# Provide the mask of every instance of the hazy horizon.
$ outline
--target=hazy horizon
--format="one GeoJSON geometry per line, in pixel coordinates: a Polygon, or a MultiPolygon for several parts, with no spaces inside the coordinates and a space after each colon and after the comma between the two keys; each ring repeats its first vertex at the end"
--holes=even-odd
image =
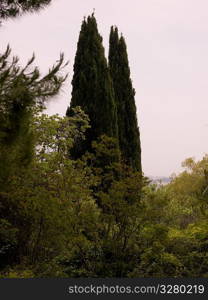
{"type": "Polygon", "coordinates": [[[92,13],[94,8],[99,31],[103,38],[106,56],[108,52],[108,40],[111,25],[116,25],[123,34],[126,40],[133,84],[136,91],[136,99],[138,122],[140,128],[142,152],[142,164],[145,175],[158,176],[169,176],[173,173],[181,171],[181,162],[188,157],[202,158],[207,151],[208,145],[208,122],[207,118],[208,104],[208,86],[207,82],[208,72],[208,17],[208,2],[204,0],[183,0],[179,1],[171,0],[133,0],[127,1],[121,0],[107,1],[100,3],[94,0],[78,0],[73,4],[66,0],[54,0],[51,5],[38,13],[26,15],[15,20],[5,21],[0,28],[1,42],[0,48],[1,52],[10,44],[13,55],[18,55],[23,65],[35,51],[36,57],[35,63],[43,73],[54,64],[59,57],[60,52],[65,52],[65,59],[70,61],[65,71],[69,73],[69,78],[62,90],[61,95],[49,103],[47,111],[50,114],[57,113],[64,115],[70,101],[74,59],[82,18],[92,13]]]}

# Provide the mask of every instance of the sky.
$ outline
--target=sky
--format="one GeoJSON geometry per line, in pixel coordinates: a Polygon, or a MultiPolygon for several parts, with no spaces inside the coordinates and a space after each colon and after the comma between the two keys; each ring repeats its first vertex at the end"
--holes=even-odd
{"type": "Polygon", "coordinates": [[[68,80],[65,84],[59,96],[49,102],[46,113],[64,115],[71,98],[71,81],[73,73],[73,65],[81,23],[84,17],[92,13],[94,8],[99,31],[103,38],[106,56],[108,55],[108,39],[111,25],[116,25],[126,40],[132,81],[136,92],[136,101],[138,122],[140,130],[142,153],[142,163],[144,174],[148,176],[168,176],[181,171],[181,162],[190,156],[200,160],[208,150],[208,26],[208,0],[107,0],[103,1],[91,0],[52,0],[52,4],[38,13],[24,15],[20,18],[4,22],[0,29],[0,36],[1,40],[0,51],[4,50],[8,42],[12,48],[13,54],[20,56],[20,62],[23,66],[35,52],[36,57],[35,64],[39,67],[43,74],[58,60],[60,52],[65,52],[65,58],[69,63],[64,72],[69,73],[68,80]]]}

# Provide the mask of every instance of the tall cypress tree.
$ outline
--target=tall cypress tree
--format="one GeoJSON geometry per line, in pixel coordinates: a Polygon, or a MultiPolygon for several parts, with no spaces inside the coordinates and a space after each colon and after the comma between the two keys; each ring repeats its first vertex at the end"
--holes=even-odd
{"type": "Polygon", "coordinates": [[[91,149],[91,142],[97,139],[100,135],[105,134],[110,137],[118,138],[117,117],[117,113],[112,82],[104,53],[104,49],[102,43],[102,38],[98,32],[97,23],[93,14],[83,21],[79,37],[77,49],[74,66],[74,73],[72,83],[73,88],[70,108],[67,109],[67,115],[72,115],[72,108],[79,105],[90,118],[90,124],[91,128],[86,131],[86,141],[80,145],[75,145],[74,156],[79,156],[87,150],[91,149]]]}
{"type": "Polygon", "coordinates": [[[117,108],[118,127],[119,141],[121,153],[123,160],[135,170],[142,171],[141,162],[141,153],[140,138],[140,134],[137,122],[135,99],[135,93],[130,76],[130,71],[127,52],[127,49],[124,37],[123,36],[119,37],[117,27],[112,26],[110,34],[109,63],[110,72],[113,82],[115,97],[117,108]]]}

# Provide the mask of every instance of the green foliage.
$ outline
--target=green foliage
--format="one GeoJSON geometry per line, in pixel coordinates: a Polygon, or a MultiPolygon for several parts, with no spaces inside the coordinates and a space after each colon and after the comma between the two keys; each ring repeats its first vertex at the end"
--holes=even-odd
{"type": "MultiPolygon", "coordinates": [[[[34,240],[39,240],[43,230],[44,217],[37,214],[38,209],[43,209],[45,204],[47,208],[47,203],[41,199],[39,205],[37,200],[42,191],[42,197],[46,197],[44,193],[41,189],[42,182],[38,188],[34,185],[34,176],[41,179],[43,174],[40,174],[40,168],[35,167],[35,161],[36,133],[33,127],[33,116],[42,110],[45,106],[45,102],[51,97],[57,95],[66,77],[59,75],[63,67],[64,58],[62,53],[59,60],[45,76],[41,77],[38,68],[31,68],[34,61],[34,55],[28,62],[25,67],[19,67],[19,58],[15,57],[11,58],[11,48],[8,46],[5,52],[0,55],[0,213],[1,217],[0,221],[1,225],[0,236],[0,268],[20,263],[26,259],[28,263],[36,249],[36,246],[31,246],[31,243],[35,244],[34,240]],[[32,193],[33,187],[37,194],[32,193]],[[33,234],[33,243],[30,239],[33,234]]],[[[1,4],[1,8],[7,9],[7,4],[12,6],[12,1],[1,4]]],[[[15,3],[21,10],[21,5],[25,5],[22,0],[21,4],[16,1],[15,3]]],[[[32,5],[32,1],[28,1],[28,5],[32,5]]],[[[55,207],[54,200],[50,204],[55,207]]]]}
{"type": "Polygon", "coordinates": [[[1,194],[4,200],[1,204],[3,216],[8,219],[2,221],[5,227],[0,232],[4,245],[3,259],[10,254],[9,263],[25,263],[28,265],[34,264],[40,261],[49,261],[65,249],[66,245],[70,244],[69,249],[81,239],[82,241],[82,231],[91,232],[95,221],[97,213],[96,206],[91,196],[91,192],[88,187],[92,184],[88,168],[69,159],[68,154],[69,147],[73,145],[72,141],[77,134],[82,135],[85,130],[88,126],[88,119],[78,107],[73,118],[61,118],[57,116],[48,117],[44,115],[34,118],[33,127],[36,146],[36,153],[34,158],[29,167],[21,169],[21,173],[17,171],[11,175],[9,186],[1,194]],[[5,253],[7,249],[11,250],[7,245],[14,244],[12,256],[10,252],[5,253]],[[3,233],[7,229],[7,236],[3,233]]]}
{"type": "Polygon", "coordinates": [[[24,68],[19,67],[17,56],[10,59],[11,50],[8,46],[4,54],[0,55],[0,163],[1,167],[0,174],[0,186],[4,186],[9,174],[13,172],[13,168],[20,166],[27,165],[31,160],[33,153],[33,135],[31,130],[30,121],[31,117],[35,111],[39,111],[44,108],[46,100],[58,93],[66,77],[59,75],[59,73],[63,67],[63,62],[64,58],[61,54],[60,59],[44,77],[41,77],[38,69],[36,68],[32,70],[31,66],[34,60],[34,56],[30,59],[24,68]]]}
{"type": "Polygon", "coordinates": [[[17,268],[18,269],[11,269],[3,273],[2,276],[0,273],[0,278],[31,278],[35,277],[33,272],[30,270],[24,270],[26,269],[22,270],[17,268]]]}
{"type": "Polygon", "coordinates": [[[207,208],[207,198],[206,191],[207,179],[206,175],[207,165],[207,154],[201,161],[196,162],[192,159],[187,159],[182,165],[188,169],[172,179],[171,183],[165,186],[158,187],[153,185],[148,186],[143,189],[142,203],[144,204],[143,214],[143,227],[140,233],[141,252],[139,264],[129,276],[132,277],[138,276],[155,277],[207,277],[207,208]]]}
{"type": "Polygon", "coordinates": [[[118,85],[116,102],[121,100],[119,109],[120,151],[118,146],[116,112],[112,88],[100,36],[97,30],[96,20],[93,15],[83,22],[78,45],[73,82],[72,104],[67,117],[49,116],[42,113],[47,99],[57,94],[65,78],[59,75],[63,65],[63,55],[46,76],[41,77],[37,68],[31,70],[32,58],[24,68],[19,67],[17,58],[10,59],[10,47],[0,57],[0,278],[63,277],[208,277],[208,227],[207,223],[208,207],[208,156],[197,162],[192,158],[187,159],[183,164],[185,171],[174,177],[170,183],[164,186],[153,185],[149,180],[141,176],[140,159],[136,160],[135,152],[139,153],[139,138],[136,123],[136,114],[125,43],[124,39],[118,37],[117,29],[111,28],[111,70],[115,67],[115,82],[119,77],[127,93],[118,85]],[[120,114],[124,106],[129,114],[129,124],[125,123],[120,114]],[[132,151],[130,154],[130,141],[124,141],[124,127],[132,129],[127,132],[126,137],[132,136],[132,151]],[[118,64],[118,52],[122,63],[118,64]],[[90,113],[88,117],[82,109],[90,113]]]}
{"type": "Polygon", "coordinates": [[[80,160],[73,160],[69,155],[70,150],[77,138],[82,139],[89,125],[88,117],[78,106],[71,117],[48,116],[43,114],[34,116],[31,122],[31,129],[33,133],[35,149],[32,161],[20,171],[16,170],[9,179],[9,183],[1,194],[0,259],[1,277],[17,278],[38,277],[208,277],[207,240],[208,229],[207,222],[207,205],[206,184],[207,156],[200,163],[189,160],[183,165],[189,169],[173,179],[170,184],[163,186],[157,186],[150,183],[137,172],[115,160],[118,154],[115,140],[104,135],[92,143],[93,153],[87,153],[80,160]]]}
{"type": "MultiPolygon", "coordinates": [[[[33,230],[32,224],[41,227],[42,220],[40,217],[38,223],[34,220],[35,216],[35,210],[31,210],[33,198],[31,191],[33,187],[32,180],[32,176],[39,175],[34,166],[33,158],[35,153],[35,140],[34,131],[32,125],[32,118],[35,112],[42,110],[47,99],[57,94],[65,78],[58,75],[63,65],[63,55],[61,55],[60,60],[49,72],[47,75],[41,78],[40,74],[37,68],[31,71],[31,65],[34,60],[34,56],[24,68],[19,67],[17,57],[10,62],[10,48],[8,47],[4,54],[0,56],[0,157],[0,214],[4,225],[0,233],[1,245],[0,265],[8,264],[21,261],[21,256],[27,255],[27,242],[28,237],[33,230]],[[31,195],[30,201],[25,200],[31,195]]],[[[36,197],[38,197],[38,190],[36,197]]]]}
{"type": "Polygon", "coordinates": [[[118,155],[115,139],[102,135],[98,141],[92,143],[93,153],[85,155],[84,159],[91,168],[92,172],[96,179],[96,184],[93,188],[93,194],[100,210],[100,214],[99,223],[97,224],[98,240],[94,247],[97,256],[92,258],[94,262],[93,271],[91,270],[90,274],[96,277],[121,277],[126,275],[133,268],[132,266],[135,262],[137,256],[136,249],[136,233],[140,223],[141,215],[140,216],[141,208],[140,200],[141,198],[141,186],[142,182],[140,173],[134,172],[127,166],[121,164],[120,160],[115,160],[118,155]]]}

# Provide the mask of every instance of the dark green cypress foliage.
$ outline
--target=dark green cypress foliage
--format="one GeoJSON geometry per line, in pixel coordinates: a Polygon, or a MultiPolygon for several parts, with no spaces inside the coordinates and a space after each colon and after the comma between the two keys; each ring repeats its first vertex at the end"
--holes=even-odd
{"type": "Polygon", "coordinates": [[[102,38],[98,32],[96,20],[93,14],[83,21],[79,37],[77,49],[74,66],[74,73],[72,83],[73,88],[72,91],[72,97],[70,107],[67,111],[67,115],[72,115],[72,107],[80,106],[89,117],[90,119],[90,124],[91,128],[87,130],[85,142],[75,146],[74,156],[78,157],[86,151],[91,149],[91,142],[104,134],[110,137],[118,138],[117,117],[116,105],[114,98],[114,92],[112,82],[104,53],[104,49],[102,45],[102,38]]]}
{"type": "Polygon", "coordinates": [[[132,86],[132,82],[130,76],[130,71],[127,52],[126,44],[123,36],[119,37],[117,28],[112,26],[110,36],[109,61],[109,66],[110,72],[113,82],[115,97],[117,108],[118,127],[119,141],[121,153],[124,162],[131,166],[135,170],[142,171],[141,162],[141,157],[140,134],[137,122],[135,99],[135,91],[132,86]]]}

